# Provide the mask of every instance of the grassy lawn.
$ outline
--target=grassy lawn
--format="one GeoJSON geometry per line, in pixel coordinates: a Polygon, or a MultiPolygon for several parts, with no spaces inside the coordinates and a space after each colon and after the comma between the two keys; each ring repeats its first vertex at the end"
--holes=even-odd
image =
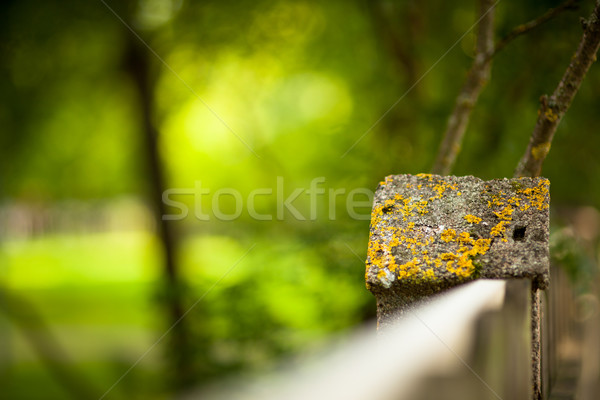
{"type": "MultiPolygon", "coordinates": [[[[71,370],[93,383],[94,388],[100,392],[98,397],[114,383],[154,342],[160,335],[161,325],[153,301],[159,256],[155,240],[147,232],[97,234],[85,236],[59,235],[27,241],[5,242],[0,249],[2,268],[0,275],[2,285],[29,302],[43,318],[52,334],[61,346],[68,358],[59,360],[71,370]]],[[[3,397],[14,399],[42,398],[49,399],[64,399],[68,395],[40,362],[38,356],[22,331],[5,313],[0,313],[0,333],[2,345],[0,352],[0,383],[3,397]]],[[[137,398],[148,398],[149,393],[156,392],[160,382],[152,388],[151,382],[156,382],[163,350],[159,345],[121,382],[109,398],[137,398]]]]}
{"type": "MultiPolygon", "coordinates": [[[[302,349],[331,332],[346,328],[357,322],[358,309],[371,297],[352,278],[353,274],[362,279],[360,264],[354,274],[355,259],[337,269],[325,264],[318,252],[291,241],[254,237],[256,249],[249,253],[250,244],[225,236],[188,236],[177,253],[181,272],[189,284],[188,305],[203,300],[187,317],[194,328],[199,351],[196,355],[208,379],[219,376],[220,371],[232,371],[242,366],[254,369],[268,364],[276,357],[302,349]]],[[[0,245],[0,285],[31,304],[67,355],[52,357],[82,379],[91,381],[100,398],[156,341],[166,331],[166,319],[157,299],[161,255],[156,238],[146,232],[129,232],[80,235],[56,235],[24,241],[8,241],[0,245]]],[[[65,399],[67,394],[40,359],[27,335],[44,333],[37,328],[20,328],[14,319],[0,308],[0,384],[2,395],[12,399],[65,399]]],[[[147,353],[105,399],[162,399],[167,394],[165,373],[169,373],[166,346],[167,338],[147,353]]]]}

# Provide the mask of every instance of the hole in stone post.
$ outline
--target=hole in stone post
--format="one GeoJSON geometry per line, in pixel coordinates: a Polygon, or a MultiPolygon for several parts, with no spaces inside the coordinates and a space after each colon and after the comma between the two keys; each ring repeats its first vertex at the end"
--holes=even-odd
{"type": "Polygon", "coordinates": [[[520,226],[516,227],[515,228],[513,232],[513,239],[516,241],[523,241],[525,238],[526,227],[525,226],[519,227],[520,226]]]}

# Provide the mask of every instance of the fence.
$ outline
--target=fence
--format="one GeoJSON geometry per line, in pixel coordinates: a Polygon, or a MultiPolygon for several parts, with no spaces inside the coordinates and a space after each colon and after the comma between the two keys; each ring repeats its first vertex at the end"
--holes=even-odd
{"type": "MultiPolygon", "coordinates": [[[[528,280],[479,280],[458,287],[436,296],[427,303],[413,309],[393,324],[378,332],[371,325],[344,337],[336,338],[321,355],[288,363],[271,376],[245,380],[240,378],[184,395],[180,399],[239,400],[311,399],[320,400],[342,399],[347,400],[531,399],[532,395],[530,353],[530,286],[528,280]]],[[[583,298],[575,296],[565,275],[559,268],[552,268],[552,286],[543,294],[542,365],[543,398],[552,400],[565,399],[593,400],[598,398],[600,353],[600,318],[595,297],[585,293],[583,298]],[[584,304],[593,307],[577,311],[584,304]]]]}
{"type": "Polygon", "coordinates": [[[230,384],[228,392],[203,393],[202,398],[231,399],[416,399],[595,399],[600,375],[600,336],[597,293],[576,296],[561,269],[553,268],[554,281],[550,289],[549,224],[549,182],[543,178],[526,178],[483,181],[474,177],[457,177],[420,174],[387,176],[380,184],[374,197],[367,262],[366,284],[377,299],[379,336],[372,332],[358,334],[317,360],[307,361],[273,378],[249,385],[230,384]]]}

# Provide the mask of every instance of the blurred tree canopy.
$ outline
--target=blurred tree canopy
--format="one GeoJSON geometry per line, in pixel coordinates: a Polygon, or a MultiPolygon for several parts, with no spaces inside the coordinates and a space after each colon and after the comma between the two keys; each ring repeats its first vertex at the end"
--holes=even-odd
{"type": "MultiPolygon", "coordinates": [[[[328,333],[344,330],[374,316],[374,304],[363,283],[370,205],[357,206],[358,220],[348,212],[349,192],[363,188],[373,190],[386,174],[429,172],[457,93],[472,61],[477,10],[473,1],[207,1],[163,0],[95,1],[4,1],[0,15],[0,99],[0,203],[3,228],[0,234],[0,283],[21,293],[37,305],[67,349],[77,354],[73,362],[98,386],[107,390],[166,329],[159,305],[167,294],[157,289],[164,250],[156,234],[159,220],[150,207],[152,192],[143,137],[144,117],[135,83],[128,69],[129,43],[136,42],[147,54],[152,114],[165,189],[186,189],[171,198],[190,208],[188,217],[171,223],[177,234],[175,257],[181,276],[183,304],[195,307],[185,316],[193,342],[193,372],[196,382],[206,382],[231,371],[267,367],[282,354],[301,350],[328,333]],[[293,202],[305,221],[283,209],[284,218],[277,218],[279,189],[284,199],[321,176],[325,193],[314,200],[304,190],[293,202]],[[216,218],[215,207],[225,216],[237,213],[235,195],[214,196],[224,187],[240,193],[245,208],[253,189],[267,190],[254,198],[257,214],[274,216],[271,220],[258,220],[245,210],[232,221],[216,218]],[[211,191],[202,198],[190,194],[200,186],[211,191]],[[108,327],[114,340],[103,342],[102,329],[108,327]],[[195,218],[196,212],[210,216],[208,221],[195,218]]],[[[490,81],[476,105],[454,173],[489,179],[511,176],[535,125],[539,96],[553,91],[581,37],[580,16],[588,16],[594,2],[581,0],[579,10],[566,12],[511,44],[495,56],[490,81]]],[[[551,180],[554,206],[600,206],[600,159],[596,154],[600,144],[600,70],[593,66],[558,130],[542,174],[551,180]]],[[[55,399],[63,395],[31,362],[7,319],[9,349],[4,352],[1,381],[13,398],[27,392],[23,382],[37,378],[55,399]]],[[[140,364],[107,397],[147,398],[152,393],[167,393],[169,363],[156,353],[140,364]]],[[[497,5],[496,38],[560,3],[550,0],[529,3],[502,2],[497,5]]],[[[355,200],[367,202],[368,196],[357,194],[355,200]]]]}

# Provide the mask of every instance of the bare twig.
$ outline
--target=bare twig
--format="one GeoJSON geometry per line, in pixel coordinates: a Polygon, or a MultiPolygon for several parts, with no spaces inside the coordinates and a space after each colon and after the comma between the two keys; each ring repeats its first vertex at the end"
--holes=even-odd
{"type": "Polygon", "coordinates": [[[591,65],[596,59],[596,55],[600,46],[600,0],[597,0],[594,10],[588,20],[582,20],[584,32],[578,47],[557,87],[554,92],[549,98],[545,95],[541,97],[537,122],[526,151],[521,159],[515,172],[515,176],[540,176],[542,165],[549,151],[553,137],[559,123],[569,107],[582,82],[584,77],[591,65]]]}
{"type": "Polygon", "coordinates": [[[529,32],[567,10],[576,9],[576,3],[580,0],[567,0],[559,6],[549,10],[542,15],[526,23],[517,26],[494,46],[493,35],[494,2],[482,0],[479,5],[483,17],[479,25],[478,40],[475,59],[456,101],[453,111],[448,120],[446,130],[432,172],[444,175],[449,174],[459,153],[472,110],[479,95],[488,81],[491,69],[491,59],[500,51],[516,38],[529,32]]]}
{"type": "MultiPolygon", "coordinates": [[[[536,125],[532,134],[526,151],[519,163],[514,176],[539,176],[546,156],[550,149],[552,139],[559,123],[569,107],[582,82],[584,77],[592,63],[596,60],[596,54],[600,46],[600,0],[597,0],[596,5],[589,19],[583,22],[584,32],[576,52],[558,85],[551,97],[542,96],[536,125]]],[[[533,282],[531,293],[531,319],[532,345],[531,350],[533,381],[533,399],[542,399],[540,342],[541,312],[541,299],[540,290],[533,282]]]]}
{"type": "Polygon", "coordinates": [[[472,110],[483,88],[489,79],[491,68],[491,59],[490,55],[494,49],[493,35],[494,29],[495,0],[479,0],[480,17],[475,57],[471,68],[458,96],[453,110],[447,122],[447,127],[432,170],[435,174],[447,175],[451,170],[459,152],[472,110]]]}
{"type": "Polygon", "coordinates": [[[508,44],[519,36],[523,35],[547,22],[561,13],[567,10],[572,10],[577,9],[577,4],[579,0],[567,0],[557,7],[548,10],[540,16],[530,21],[517,26],[499,41],[497,43],[492,53],[490,53],[490,57],[494,56],[508,44]]]}

